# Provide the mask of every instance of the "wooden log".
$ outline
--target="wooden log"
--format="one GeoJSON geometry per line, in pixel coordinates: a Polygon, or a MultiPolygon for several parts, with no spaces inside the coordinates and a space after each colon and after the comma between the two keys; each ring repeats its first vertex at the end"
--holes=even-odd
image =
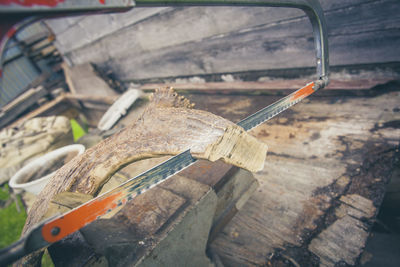
{"type": "MultiPolygon", "coordinates": [[[[54,196],[65,191],[77,192],[85,194],[95,195],[108,179],[123,166],[140,159],[168,155],[174,155],[189,149],[194,157],[212,160],[221,159],[226,162],[242,167],[251,171],[257,171],[263,168],[267,146],[248,134],[243,129],[231,122],[208,112],[190,109],[193,105],[187,99],[180,97],[171,89],[157,90],[147,109],[140,119],[127,128],[89,149],[83,154],[72,160],[59,170],[38,197],[29,214],[24,228],[24,232],[30,229],[33,225],[51,214],[47,213],[51,201],[54,196]]],[[[34,255],[29,259],[36,259],[34,255]]]]}

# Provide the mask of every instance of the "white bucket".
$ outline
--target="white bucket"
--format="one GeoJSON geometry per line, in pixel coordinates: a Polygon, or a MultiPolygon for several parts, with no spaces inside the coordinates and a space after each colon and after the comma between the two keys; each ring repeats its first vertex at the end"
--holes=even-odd
{"type": "Polygon", "coordinates": [[[35,159],[26,165],[13,175],[9,182],[9,186],[14,189],[15,192],[20,192],[23,190],[38,195],[40,192],[46,185],[50,179],[55,173],[57,171],[54,171],[38,179],[28,182],[26,182],[27,178],[31,176],[39,171],[43,171],[50,168],[49,162],[54,162],[61,158],[66,156],[71,153],[76,153],[75,157],[76,156],[81,154],[85,151],[85,147],[80,144],[71,145],[65,146],[50,152],[40,157],[35,159]]]}

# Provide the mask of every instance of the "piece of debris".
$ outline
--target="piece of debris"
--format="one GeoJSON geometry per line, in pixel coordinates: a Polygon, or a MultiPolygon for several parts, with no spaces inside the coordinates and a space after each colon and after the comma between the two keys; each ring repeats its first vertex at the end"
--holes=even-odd
{"type": "Polygon", "coordinates": [[[138,98],[142,96],[142,91],[137,89],[131,88],[121,95],[114,103],[105,113],[100,120],[98,124],[97,128],[104,131],[110,130],[119,119],[126,114],[127,110],[133,105],[138,98]]]}

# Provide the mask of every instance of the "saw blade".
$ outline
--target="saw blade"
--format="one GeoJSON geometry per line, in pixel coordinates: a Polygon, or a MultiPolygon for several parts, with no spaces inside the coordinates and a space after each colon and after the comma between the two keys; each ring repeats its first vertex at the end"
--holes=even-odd
{"type": "Polygon", "coordinates": [[[270,105],[251,115],[237,123],[238,125],[242,127],[247,131],[248,131],[264,122],[265,122],[271,119],[282,112],[291,107],[305,98],[315,92],[314,87],[314,82],[311,82],[302,88],[285,97],[282,98],[270,105]]]}
{"type": "MultiPolygon", "coordinates": [[[[116,208],[126,204],[130,200],[169,178],[197,161],[190,153],[190,149],[182,153],[177,155],[149,170],[129,180],[115,188],[99,196],[64,214],[41,223],[36,226],[21,239],[9,247],[0,252],[0,261],[1,265],[10,263],[34,251],[47,246],[67,236],[80,229],[116,208]]],[[[238,125],[242,127],[247,131],[270,119],[299,102],[314,92],[314,81],[304,87],[268,106],[239,122],[238,125]]]]}

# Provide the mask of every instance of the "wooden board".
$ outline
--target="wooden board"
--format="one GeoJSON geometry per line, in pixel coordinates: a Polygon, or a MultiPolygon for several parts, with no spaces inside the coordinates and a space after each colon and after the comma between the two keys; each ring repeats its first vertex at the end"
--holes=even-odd
{"type": "MultiPolygon", "coordinates": [[[[239,212],[210,245],[210,250],[227,266],[262,266],[266,265],[301,266],[331,266],[344,263],[351,265],[357,264],[364,247],[384,194],[385,186],[393,169],[393,159],[400,156],[398,149],[400,130],[396,123],[400,118],[398,99],[400,87],[399,82],[392,82],[380,87],[381,91],[375,97],[324,97],[317,94],[306,100],[267,123],[253,130],[252,133],[269,145],[269,152],[264,170],[255,175],[261,185],[256,192],[239,212]]],[[[206,107],[235,120],[271,101],[268,97],[256,96],[221,96],[197,95],[195,97],[206,107]]]]}
{"type": "MultiPolygon", "coordinates": [[[[140,86],[140,89],[146,91],[155,91],[153,89],[168,86],[172,87],[178,91],[189,91],[205,93],[233,93],[233,91],[240,93],[258,94],[262,93],[271,94],[275,91],[276,93],[287,92],[299,89],[309,83],[313,79],[309,78],[310,79],[282,79],[259,82],[245,82],[241,81],[223,82],[198,82],[172,83],[168,82],[164,83],[154,83],[144,84],[140,86]]],[[[334,90],[339,92],[338,94],[348,93],[359,94],[372,93],[369,89],[380,84],[386,83],[392,80],[391,78],[367,79],[361,79],[353,77],[354,78],[350,80],[331,79],[328,86],[324,90],[324,94],[333,92],[326,92],[329,90],[334,90]],[[360,91],[356,93],[355,90],[360,91]]]]}
{"type": "MultiPolygon", "coordinates": [[[[26,121],[30,119],[35,117],[46,116],[58,115],[62,114],[68,117],[72,117],[77,116],[77,110],[71,112],[72,114],[67,115],[68,111],[74,108],[80,110],[84,109],[85,115],[89,117],[94,113],[96,113],[96,109],[85,109],[83,106],[83,104],[89,104],[96,105],[96,107],[104,107],[100,111],[96,123],[98,120],[111,104],[117,99],[118,95],[112,96],[84,95],[63,93],[51,101],[50,101],[42,105],[38,108],[28,113],[14,121],[9,125],[8,124],[7,128],[11,128],[16,127],[22,124],[26,121]]],[[[97,124],[92,124],[96,126],[97,124]]]]}
{"type": "MultiPolygon", "coordinates": [[[[119,79],[126,81],[165,77],[191,76],[206,74],[222,74],[243,71],[310,67],[315,65],[313,41],[310,23],[301,10],[286,8],[252,7],[195,7],[183,8],[138,8],[126,13],[90,17],[90,16],[76,18],[71,24],[72,18],[48,21],[57,38],[56,43],[62,54],[73,64],[92,62],[97,64],[103,69],[113,71],[119,79]]],[[[361,64],[400,61],[399,53],[395,53],[400,44],[399,15],[400,7],[396,0],[373,1],[351,0],[336,1],[320,0],[326,16],[329,32],[330,60],[331,65],[361,64]]]]}
{"type": "Polygon", "coordinates": [[[32,106],[38,102],[38,100],[42,98],[48,94],[48,92],[42,85],[36,88],[32,88],[28,90],[8,104],[0,109],[0,128],[2,128],[16,119],[20,115],[27,110],[32,106]]]}
{"type": "MultiPolygon", "coordinates": [[[[264,170],[255,175],[260,186],[236,215],[226,214],[225,227],[218,234],[214,230],[209,240],[208,251],[214,261],[229,266],[331,266],[343,264],[354,265],[358,264],[385,192],[385,186],[393,169],[393,160],[400,158],[398,149],[400,132],[398,125],[400,118],[398,99],[400,95],[400,83],[395,81],[374,87],[367,95],[359,96],[352,94],[329,96],[322,91],[268,122],[253,130],[252,134],[269,145],[269,152],[264,170]]],[[[278,99],[279,95],[244,95],[226,91],[225,94],[187,94],[188,98],[197,103],[196,108],[204,109],[236,121],[278,99]]],[[[218,192],[236,170],[223,165],[198,162],[196,170],[189,169],[180,173],[182,176],[212,187],[218,192]]]]}
{"type": "Polygon", "coordinates": [[[91,95],[104,96],[115,96],[118,94],[111,89],[105,81],[95,73],[93,66],[89,63],[84,64],[71,67],[70,68],[65,62],[62,66],[64,73],[66,81],[70,90],[73,94],[91,96],[91,95]]]}

